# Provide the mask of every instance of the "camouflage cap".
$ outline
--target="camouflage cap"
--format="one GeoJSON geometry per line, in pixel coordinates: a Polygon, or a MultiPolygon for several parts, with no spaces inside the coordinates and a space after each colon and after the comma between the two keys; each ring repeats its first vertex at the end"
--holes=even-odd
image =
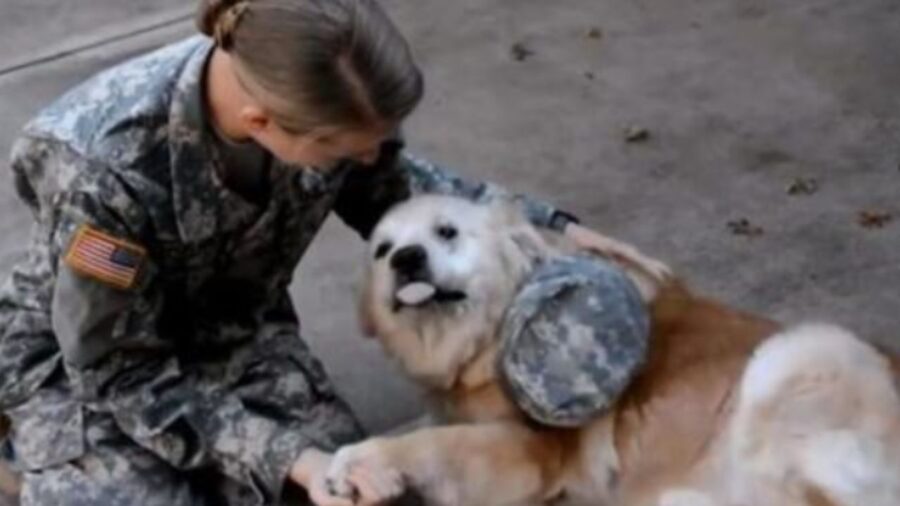
{"type": "Polygon", "coordinates": [[[648,310],[637,288],[619,267],[593,257],[574,255],[553,259],[541,264],[526,281],[507,313],[502,328],[502,347],[498,362],[500,375],[519,407],[536,422],[552,426],[571,427],[583,424],[611,405],[627,386],[646,358],[650,329],[648,310]]]}

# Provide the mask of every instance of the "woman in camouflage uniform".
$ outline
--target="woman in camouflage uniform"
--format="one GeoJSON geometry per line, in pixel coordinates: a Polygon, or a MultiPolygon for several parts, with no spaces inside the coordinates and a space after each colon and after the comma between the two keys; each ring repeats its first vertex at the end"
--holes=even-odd
{"type": "MultiPolygon", "coordinates": [[[[395,132],[423,95],[423,80],[402,37],[374,0],[207,0],[201,4],[197,23],[205,33],[107,70],[64,95],[29,123],[14,148],[12,162],[17,192],[35,218],[27,257],[16,267],[0,298],[0,407],[12,420],[10,439],[16,464],[22,472],[24,505],[117,505],[278,504],[287,483],[302,485],[319,504],[343,504],[322,489],[322,474],[334,449],[363,436],[359,424],[331,387],[321,366],[298,336],[298,322],[287,290],[294,269],[321,224],[332,210],[365,238],[387,207],[417,192],[446,192],[486,200],[504,193],[493,185],[465,182],[451,173],[405,154],[395,132]]],[[[587,246],[599,238],[543,202],[521,198],[526,213],[538,225],[563,229],[587,246]]]]}

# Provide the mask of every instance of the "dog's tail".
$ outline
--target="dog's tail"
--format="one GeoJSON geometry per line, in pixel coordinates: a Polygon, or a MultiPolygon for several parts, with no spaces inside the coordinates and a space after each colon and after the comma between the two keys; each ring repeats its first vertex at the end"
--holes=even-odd
{"type": "Polygon", "coordinates": [[[729,441],[733,475],[738,477],[734,489],[739,496],[759,497],[773,489],[788,491],[792,503],[819,504],[831,506],[900,506],[900,401],[889,362],[871,346],[843,329],[828,325],[805,325],[786,331],[763,344],[752,358],[743,377],[729,441]]]}

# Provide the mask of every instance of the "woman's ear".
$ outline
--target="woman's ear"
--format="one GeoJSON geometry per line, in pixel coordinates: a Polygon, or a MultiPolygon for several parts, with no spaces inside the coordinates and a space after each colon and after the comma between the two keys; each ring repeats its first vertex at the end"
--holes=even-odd
{"type": "Polygon", "coordinates": [[[260,107],[256,105],[244,105],[239,112],[239,119],[244,130],[255,136],[264,131],[269,127],[271,120],[267,113],[260,107]]]}

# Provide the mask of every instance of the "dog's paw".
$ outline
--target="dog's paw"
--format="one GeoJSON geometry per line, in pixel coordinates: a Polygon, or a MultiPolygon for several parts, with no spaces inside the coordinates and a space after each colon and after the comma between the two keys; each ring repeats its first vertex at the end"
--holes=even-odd
{"type": "Polygon", "coordinates": [[[371,440],[341,448],[334,456],[326,475],[327,485],[332,495],[347,498],[361,504],[380,504],[401,496],[405,490],[404,476],[390,464],[382,451],[378,440],[371,440]]]}

